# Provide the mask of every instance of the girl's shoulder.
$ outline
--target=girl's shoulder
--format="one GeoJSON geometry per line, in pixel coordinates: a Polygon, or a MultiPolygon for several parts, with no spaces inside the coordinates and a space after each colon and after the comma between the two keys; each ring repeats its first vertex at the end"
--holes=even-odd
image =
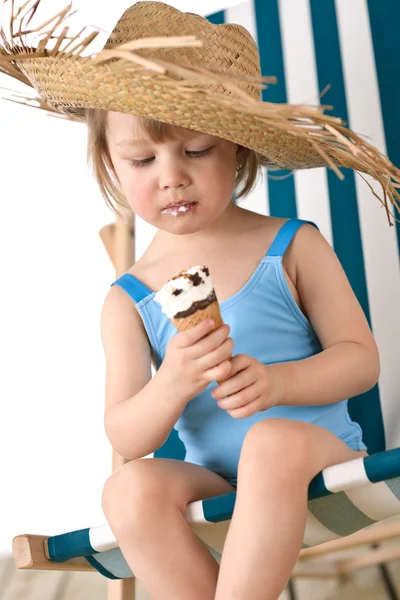
{"type": "Polygon", "coordinates": [[[282,217],[276,217],[262,214],[242,208],[241,210],[242,222],[242,231],[244,235],[250,236],[254,241],[258,240],[261,244],[264,242],[272,242],[275,238],[282,226],[290,219],[282,217]]]}

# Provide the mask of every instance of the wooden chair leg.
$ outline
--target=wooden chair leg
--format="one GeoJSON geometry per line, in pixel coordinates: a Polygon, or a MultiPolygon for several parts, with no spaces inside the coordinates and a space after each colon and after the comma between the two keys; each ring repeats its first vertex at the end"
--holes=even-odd
{"type": "Polygon", "coordinates": [[[296,600],[297,598],[294,579],[290,578],[287,584],[287,589],[289,597],[290,600],[296,600]]]}
{"type": "MultiPolygon", "coordinates": [[[[134,242],[134,216],[130,221],[126,222],[119,219],[113,224],[103,227],[100,232],[100,236],[116,272],[116,278],[121,275],[133,264],[135,259],[134,242]]],[[[110,580],[108,583],[108,589],[107,600],[135,600],[136,592],[135,578],[130,579],[116,580],[110,580]]],[[[113,449],[112,454],[112,471],[114,471],[127,462],[124,458],[119,455],[113,449]]]]}
{"type": "Polygon", "coordinates": [[[135,587],[136,580],[132,578],[133,579],[125,579],[121,580],[109,581],[108,585],[108,589],[107,600],[135,600],[136,593],[135,592],[135,587]]]}
{"type": "MultiPolygon", "coordinates": [[[[389,600],[399,600],[399,596],[396,588],[391,576],[390,572],[389,572],[387,564],[383,563],[378,565],[383,581],[389,600]]],[[[377,549],[381,546],[376,543],[372,545],[372,549],[377,549]]]]}

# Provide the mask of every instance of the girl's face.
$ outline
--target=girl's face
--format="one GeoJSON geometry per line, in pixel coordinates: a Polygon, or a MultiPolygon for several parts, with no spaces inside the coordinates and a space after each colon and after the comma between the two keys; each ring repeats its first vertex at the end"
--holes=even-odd
{"type": "Polygon", "coordinates": [[[147,222],[162,230],[175,234],[184,234],[193,233],[217,224],[219,218],[223,218],[224,214],[233,204],[231,200],[239,161],[238,145],[214,136],[180,127],[174,126],[175,137],[161,142],[153,142],[140,125],[140,119],[133,115],[115,112],[109,112],[107,116],[107,138],[110,155],[123,192],[133,212],[147,222]],[[183,201],[196,204],[188,211],[162,213],[170,203],[183,201]]]}

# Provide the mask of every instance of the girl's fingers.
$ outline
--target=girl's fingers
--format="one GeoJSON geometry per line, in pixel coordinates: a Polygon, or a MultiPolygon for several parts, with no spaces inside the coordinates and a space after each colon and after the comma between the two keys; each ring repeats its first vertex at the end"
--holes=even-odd
{"type": "Polygon", "coordinates": [[[198,359],[199,366],[204,370],[208,370],[218,366],[218,365],[227,360],[230,360],[231,353],[233,348],[233,341],[231,338],[227,338],[215,349],[202,356],[198,359]]]}
{"type": "Polygon", "coordinates": [[[204,375],[208,381],[212,382],[213,381],[224,380],[229,377],[230,369],[230,363],[227,359],[215,367],[211,368],[204,372],[204,375]]]}
{"type": "Polygon", "coordinates": [[[208,334],[212,332],[214,325],[208,320],[204,320],[193,327],[185,331],[181,332],[177,334],[176,344],[178,348],[184,348],[192,345],[197,342],[208,334]]]}
{"type": "Polygon", "coordinates": [[[234,376],[232,374],[232,369],[228,380],[218,387],[213,390],[212,395],[216,400],[221,399],[225,397],[225,396],[229,397],[252,385],[255,381],[255,377],[250,370],[241,371],[241,372],[234,376]]]}
{"type": "Polygon", "coordinates": [[[237,408],[250,403],[260,396],[256,388],[256,383],[253,384],[241,390],[237,393],[230,396],[224,397],[218,401],[218,405],[225,410],[237,408]]]}
{"type": "Polygon", "coordinates": [[[235,419],[246,418],[253,415],[256,411],[249,412],[245,412],[243,408],[238,408],[240,409],[234,409],[227,411],[230,416],[235,419]]]}
{"type": "Polygon", "coordinates": [[[246,418],[255,414],[259,411],[258,403],[259,397],[252,402],[241,407],[227,410],[228,414],[233,418],[246,418]]]}
{"type": "Polygon", "coordinates": [[[232,375],[233,375],[249,367],[251,362],[250,357],[244,354],[236,354],[232,359],[232,375]]]}

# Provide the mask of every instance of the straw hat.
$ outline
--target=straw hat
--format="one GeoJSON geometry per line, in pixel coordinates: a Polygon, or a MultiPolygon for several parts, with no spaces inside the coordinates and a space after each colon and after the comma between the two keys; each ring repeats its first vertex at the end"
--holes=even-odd
{"type": "Polygon", "coordinates": [[[87,107],[147,116],[165,122],[208,133],[231,141],[256,151],[269,169],[298,169],[329,166],[343,179],[338,167],[344,166],[372,176],[381,184],[383,199],[378,198],[385,207],[390,226],[388,200],[400,210],[399,200],[400,172],[384,155],[345,126],[340,119],[324,114],[324,110],[329,107],[261,102],[261,89],[275,78],[261,77],[258,49],[252,37],[244,27],[234,24],[215,25],[199,15],[182,12],[164,3],[153,1],[137,2],[122,14],[101,53],[81,55],[100,31],[89,32],[87,27],[71,38],[65,22],[72,13],[70,5],[34,31],[41,39],[37,46],[27,44],[28,25],[41,0],[32,0],[11,15],[11,30],[7,35],[2,24],[0,32],[0,70],[33,87],[39,95],[41,108],[63,114],[74,120],[84,120],[87,107]],[[54,33],[60,25],[60,33],[54,33]]]}

